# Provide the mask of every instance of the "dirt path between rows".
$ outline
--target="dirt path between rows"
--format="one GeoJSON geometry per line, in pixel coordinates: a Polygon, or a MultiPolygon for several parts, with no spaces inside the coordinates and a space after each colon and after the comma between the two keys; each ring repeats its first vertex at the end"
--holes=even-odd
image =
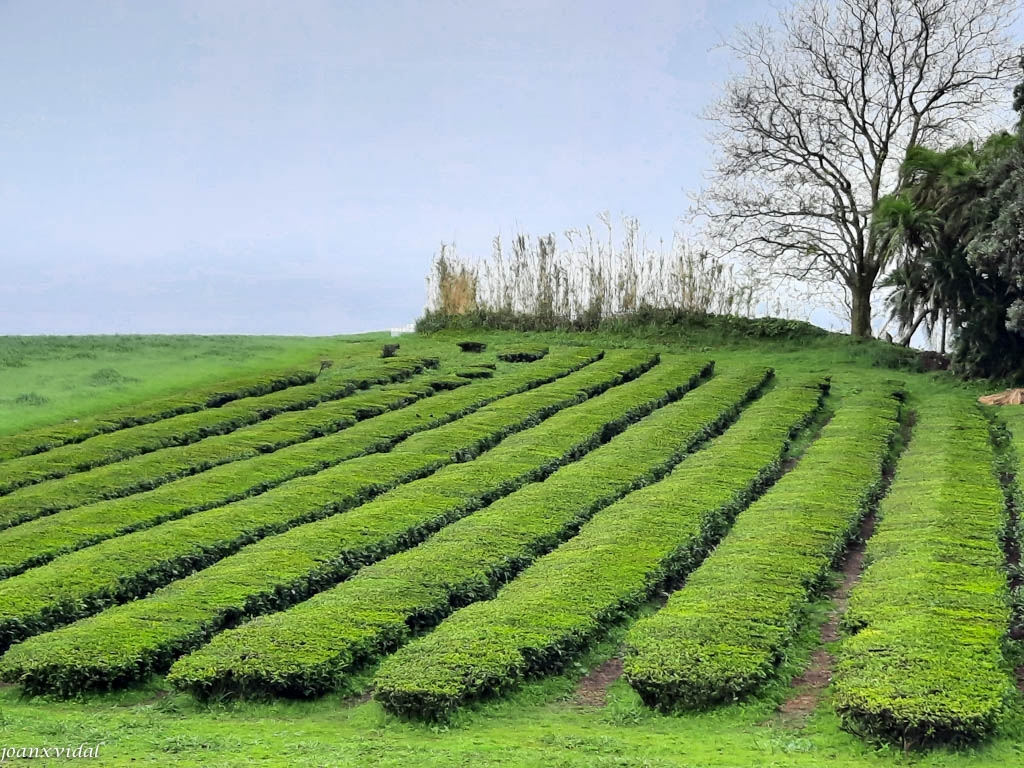
{"type": "MultiPolygon", "coordinates": [[[[779,713],[784,720],[794,724],[803,722],[815,709],[825,688],[831,683],[835,659],[824,647],[819,646],[812,654],[810,662],[804,672],[794,678],[791,683],[794,694],[780,706],[779,713]]],[[[821,627],[820,636],[822,645],[839,640],[839,623],[846,610],[850,593],[862,574],[865,552],[865,544],[874,531],[875,515],[872,510],[863,520],[857,540],[851,545],[844,558],[841,568],[842,581],[830,594],[834,605],[827,620],[821,627]]]]}
{"type": "Polygon", "coordinates": [[[614,656],[591,670],[580,680],[573,701],[577,706],[590,707],[604,707],[607,702],[607,694],[609,687],[623,675],[623,667],[622,648],[620,648],[614,656]]]}

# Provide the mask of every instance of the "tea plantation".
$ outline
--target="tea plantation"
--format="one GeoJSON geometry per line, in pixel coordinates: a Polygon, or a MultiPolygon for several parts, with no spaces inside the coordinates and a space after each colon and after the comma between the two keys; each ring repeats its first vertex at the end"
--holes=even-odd
{"type": "MultiPolygon", "coordinates": [[[[756,339],[741,330],[657,328],[598,334],[471,332],[285,340],[261,349],[261,364],[190,368],[184,343],[166,361],[171,389],[151,380],[110,376],[105,391],[46,412],[46,402],[7,403],[0,435],[0,747],[22,748],[102,743],[103,765],[999,766],[1024,764],[1024,673],[1019,464],[1024,458],[1024,407],[983,408],[975,402],[983,387],[919,369],[915,356],[890,345],[794,329],[756,339]]],[[[31,378],[45,382],[52,355],[32,355],[28,338],[3,341],[27,355],[15,375],[0,367],[0,391],[31,378]]],[[[104,370],[107,341],[85,338],[54,347],[83,366],[104,370]]],[[[136,337],[130,347],[144,355],[146,337],[136,337]]]]}

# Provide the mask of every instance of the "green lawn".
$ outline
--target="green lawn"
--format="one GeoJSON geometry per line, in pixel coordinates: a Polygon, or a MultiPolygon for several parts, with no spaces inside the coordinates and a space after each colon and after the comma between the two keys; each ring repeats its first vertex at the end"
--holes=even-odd
{"type": "MultiPolygon", "coordinates": [[[[15,687],[0,687],[0,749],[103,744],[97,765],[247,766],[289,766],[828,766],[835,768],[899,765],[989,767],[1024,765],[1024,705],[1019,698],[995,737],[970,749],[903,754],[898,748],[873,746],[841,730],[825,695],[807,718],[777,715],[778,704],[789,696],[789,679],[806,665],[831,604],[823,598],[807,609],[807,622],[774,683],[749,702],[694,715],[664,716],[648,710],[622,679],[612,684],[604,707],[582,706],[576,702],[578,680],[586,670],[616,654],[627,627],[621,625],[566,674],[532,683],[504,699],[466,708],[445,726],[403,722],[385,713],[376,702],[333,695],[319,700],[204,705],[173,691],[160,679],[123,693],[84,696],[70,701],[23,697],[15,687]]],[[[0,338],[0,434],[43,424],[242,373],[306,363],[324,356],[340,359],[349,338],[229,337],[93,337],[59,338],[0,338]],[[32,405],[17,396],[34,392],[47,401],[32,405]],[[109,369],[134,382],[96,373],[109,369]]],[[[494,348],[522,340],[614,346],[644,346],[655,350],[699,352],[724,363],[772,364],[780,375],[830,374],[837,398],[881,379],[905,381],[911,406],[940,392],[958,391],[968,400],[987,390],[985,386],[961,384],[945,373],[919,373],[892,367],[900,358],[886,345],[833,336],[781,341],[749,340],[708,331],[685,336],[668,329],[632,334],[575,334],[447,333],[399,338],[402,354],[440,354],[448,369],[462,360],[493,360],[494,348]],[[459,353],[452,342],[468,338],[487,340],[491,346],[482,356],[459,353]]],[[[368,345],[379,345],[387,337],[358,337],[368,345]]],[[[64,765],[67,760],[38,760],[31,765],[64,765]]],[[[372,669],[360,677],[369,685],[372,669]]],[[[25,764],[10,756],[5,764],[25,764]]]]}

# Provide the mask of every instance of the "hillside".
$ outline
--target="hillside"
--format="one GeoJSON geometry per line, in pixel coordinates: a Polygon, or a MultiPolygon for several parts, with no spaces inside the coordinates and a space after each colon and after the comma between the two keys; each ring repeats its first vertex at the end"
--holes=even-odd
{"type": "Polygon", "coordinates": [[[1020,582],[1017,465],[1024,457],[1024,410],[977,406],[984,386],[923,369],[913,353],[784,321],[635,326],[597,333],[520,333],[467,328],[400,336],[0,338],[0,715],[6,761],[19,765],[19,748],[101,744],[103,765],[822,766],[1006,766],[1024,760],[1024,658],[1020,582]]]}

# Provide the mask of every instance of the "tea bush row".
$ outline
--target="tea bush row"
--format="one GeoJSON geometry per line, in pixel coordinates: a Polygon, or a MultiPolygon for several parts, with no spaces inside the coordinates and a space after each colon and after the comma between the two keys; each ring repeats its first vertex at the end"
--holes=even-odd
{"type": "Polygon", "coordinates": [[[739,515],[729,534],[658,613],[637,623],[628,634],[624,665],[626,679],[648,704],[667,710],[691,708],[734,700],[751,691],[774,674],[777,661],[796,632],[809,597],[825,580],[884,486],[884,469],[891,456],[900,410],[899,401],[886,392],[867,392],[848,396],[797,465],[764,496],[739,515]]]}
{"type": "MultiPolygon", "coordinates": [[[[667,478],[634,492],[596,514],[574,538],[532,564],[493,599],[459,611],[432,632],[385,661],[375,680],[376,696],[389,711],[420,718],[443,719],[466,700],[505,692],[530,675],[557,672],[570,662],[610,624],[636,608],[656,590],[694,568],[721,535],[733,517],[778,476],[789,439],[811,420],[822,404],[822,382],[777,387],[749,407],[726,433],[681,463],[667,478]]],[[[391,585],[400,593],[381,604],[371,592],[360,608],[354,599],[330,626],[310,604],[308,614],[313,625],[330,630],[326,639],[313,639],[298,652],[303,655],[334,641],[335,630],[351,638],[392,602],[403,606],[408,587],[400,583],[391,585]]],[[[475,552],[481,571],[513,553],[475,552]]],[[[259,663],[261,643],[255,643],[252,656],[232,669],[236,674],[259,663]]],[[[387,581],[378,581],[377,593],[384,593],[387,581]]],[[[363,580],[361,574],[339,590],[363,580]]],[[[447,575],[448,564],[433,566],[447,575]]],[[[237,631],[255,637],[246,626],[237,631]]]]}
{"type": "Polygon", "coordinates": [[[374,362],[347,376],[293,387],[257,397],[243,398],[214,409],[206,409],[93,437],[82,442],[58,447],[44,453],[11,459],[3,463],[3,474],[0,480],[0,494],[45,480],[65,476],[165,448],[190,444],[211,436],[225,434],[285,412],[311,408],[324,401],[336,400],[373,385],[406,379],[428,367],[438,367],[437,358],[409,358],[374,362]]]}
{"type": "MultiPolygon", "coordinates": [[[[659,478],[763,386],[769,372],[762,369],[739,375],[718,376],[678,402],[661,408],[574,463],[562,467],[541,483],[533,483],[448,526],[418,546],[363,569],[350,580],[286,612],[258,620],[220,636],[173,668],[171,681],[200,695],[253,694],[316,695],[338,686],[357,665],[405,642],[415,630],[436,624],[455,607],[491,596],[498,586],[539,555],[571,536],[590,515],[633,489],[659,478]]],[[[451,519],[462,513],[452,503],[433,514],[451,519]]],[[[547,441],[539,434],[524,433],[521,437],[539,447],[547,441]]],[[[592,402],[597,407],[607,395],[592,402]]]]}
{"type": "Polygon", "coordinates": [[[836,709],[849,729],[906,746],[974,740],[992,732],[1008,705],[1014,689],[1001,651],[1010,618],[1000,538],[1004,522],[1004,497],[995,474],[987,421],[976,406],[960,396],[935,396],[918,407],[914,436],[899,465],[890,493],[880,506],[880,522],[867,546],[868,569],[852,592],[843,625],[854,633],[841,643],[834,680],[836,709]]]}
{"type": "Polygon", "coordinates": [[[394,486],[431,473],[448,463],[471,459],[513,433],[530,427],[551,415],[648,369],[658,359],[646,353],[616,351],[576,373],[530,391],[500,399],[454,422],[410,436],[388,453],[359,457],[311,476],[296,478],[262,494],[110,540],[64,556],[51,563],[0,582],[0,649],[14,641],[98,610],[111,603],[137,598],[160,586],[202,568],[260,538],[349,509],[394,486]]]}
{"type": "MultiPolygon", "coordinates": [[[[160,485],[155,490],[71,508],[0,531],[0,580],[46,562],[59,555],[117,536],[260,492],[300,474],[309,474],[360,454],[388,439],[377,428],[346,435],[347,440],[313,441],[303,453],[285,456],[257,452],[247,436],[231,460],[255,459],[241,464],[217,465],[220,471],[212,474],[190,474],[178,481],[160,485]]],[[[430,377],[407,384],[399,384],[352,396],[330,404],[331,428],[339,432],[375,415],[403,408],[435,394],[430,377]]],[[[165,453],[188,451],[214,441],[242,436],[249,429],[273,425],[274,420],[180,449],[169,449],[110,466],[125,470],[116,476],[143,484],[147,477],[146,468],[152,466],[148,478],[165,476],[176,467],[157,460],[165,453]],[[140,463],[131,474],[127,470],[136,460],[140,463]]],[[[270,451],[280,440],[285,446],[302,436],[292,423],[271,434],[264,430],[264,443],[270,451]]],[[[111,493],[111,486],[98,487],[97,493],[111,493]]],[[[308,415],[316,410],[286,415],[308,415]]],[[[449,389],[452,383],[445,378],[443,385],[449,389]]],[[[221,459],[229,454],[215,453],[221,459]]],[[[326,423],[317,427],[326,431],[326,423]]]]}
{"type": "MultiPolygon", "coordinates": [[[[401,487],[347,513],[306,525],[256,544],[195,575],[171,585],[151,596],[14,648],[8,654],[14,677],[32,690],[44,686],[64,693],[97,684],[113,685],[163,667],[203,637],[247,613],[261,613],[319,590],[347,575],[352,569],[409,545],[447,522],[437,503],[444,498],[449,516],[463,515],[592,448],[609,429],[613,431],[697,382],[702,367],[690,362],[685,370],[669,364],[578,406],[561,411],[527,433],[517,434],[475,460],[449,467],[430,477],[401,487]]],[[[633,362],[640,370],[647,365],[641,357],[633,362]]]]}
{"type": "MultiPolygon", "coordinates": [[[[104,506],[113,522],[132,514],[137,520],[166,519],[253,495],[294,477],[313,473],[363,453],[389,450],[395,443],[413,433],[443,424],[491,401],[547,383],[597,359],[598,352],[564,347],[545,361],[510,372],[487,384],[475,384],[464,392],[438,394],[421,407],[388,413],[339,433],[289,446],[234,466],[221,466],[205,472],[203,478],[189,477],[172,482],[170,488],[104,506]],[[138,510],[123,514],[115,510],[138,510]]],[[[322,405],[307,412],[283,414],[266,423],[180,449],[170,449],[20,489],[0,498],[0,529],[63,510],[143,491],[155,486],[177,466],[163,467],[163,457],[184,457],[184,466],[202,467],[208,448],[215,456],[225,443],[258,450],[312,433],[331,430],[337,413],[349,414],[341,401],[322,405]],[[314,414],[323,408],[325,420],[314,414]]],[[[454,378],[432,373],[426,381],[443,389],[453,389],[454,378]]],[[[418,385],[411,386],[413,392],[422,391],[418,385]]],[[[378,398],[370,394],[369,403],[378,398]]]]}
{"type": "Polygon", "coordinates": [[[80,442],[91,437],[208,408],[216,408],[238,399],[266,394],[291,387],[312,383],[317,379],[317,370],[310,369],[256,374],[193,389],[187,392],[154,399],[109,410],[100,415],[34,429],[11,435],[0,436],[0,461],[40,453],[65,444],[80,442]]]}

